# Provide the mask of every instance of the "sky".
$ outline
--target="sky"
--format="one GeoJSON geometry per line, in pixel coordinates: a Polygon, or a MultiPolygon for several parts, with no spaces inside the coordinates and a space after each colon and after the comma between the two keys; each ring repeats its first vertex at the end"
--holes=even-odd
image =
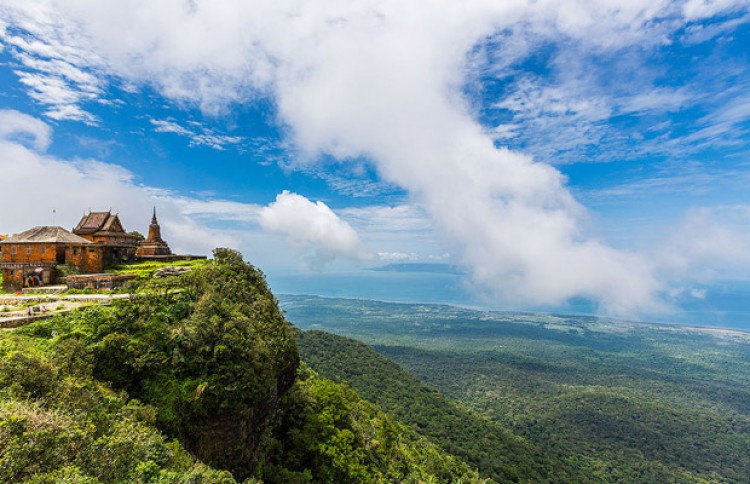
{"type": "Polygon", "coordinates": [[[157,207],[163,234],[176,252],[208,254],[216,246],[235,247],[270,277],[305,277],[309,292],[325,293],[337,274],[367,273],[367,269],[394,263],[434,264],[435,271],[448,266],[473,304],[505,309],[564,308],[584,300],[597,315],[665,319],[706,298],[712,288],[750,281],[750,2],[727,0],[465,0],[387,0],[127,1],[117,2],[0,0],[0,233],[16,233],[36,225],[74,226],[86,210],[116,210],[128,230],[146,231],[153,205],[157,207]]]}

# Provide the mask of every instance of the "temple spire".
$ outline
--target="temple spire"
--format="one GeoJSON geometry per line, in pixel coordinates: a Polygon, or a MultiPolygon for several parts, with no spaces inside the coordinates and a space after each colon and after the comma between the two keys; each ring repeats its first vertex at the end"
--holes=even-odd
{"type": "Polygon", "coordinates": [[[145,241],[139,242],[139,247],[136,252],[136,257],[143,259],[163,258],[171,255],[171,251],[167,243],[161,237],[160,227],[158,223],[156,212],[156,208],[154,206],[151,224],[149,225],[148,236],[145,241]]]}

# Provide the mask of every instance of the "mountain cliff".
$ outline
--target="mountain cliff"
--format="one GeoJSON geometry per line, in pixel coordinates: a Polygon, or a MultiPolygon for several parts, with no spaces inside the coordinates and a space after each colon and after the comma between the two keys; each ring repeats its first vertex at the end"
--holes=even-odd
{"type": "Polygon", "coordinates": [[[217,249],[213,261],[178,276],[144,280],[132,289],[133,297],[105,306],[90,307],[0,334],[0,481],[60,482],[234,482],[238,480],[276,482],[480,481],[478,474],[458,458],[450,456],[411,429],[399,423],[349,389],[324,378],[300,363],[293,327],[286,322],[261,273],[233,250],[217,249]]]}

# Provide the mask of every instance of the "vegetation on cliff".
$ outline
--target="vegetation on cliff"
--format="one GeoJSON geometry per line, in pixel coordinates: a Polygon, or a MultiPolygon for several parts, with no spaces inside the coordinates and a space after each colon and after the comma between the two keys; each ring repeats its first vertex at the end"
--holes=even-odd
{"type": "Polygon", "coordinates": [[[161,480],[168,482],[233,482],[231,474],[211,469],[197,461],[178,441],[167,437],[156,428],[157,409],[130,397],[126,392],[113,389],[108,383],[93,377],[97,360],[79,325],[57,318],[53,325],[46,322],[1,334],[0,342],[0,482],[138,482],[161,480]],[[69,331],[61,327],[70,323],[69,331]]]}
{"type": "Polygon", "coordinates": [[[424,384],[416,377],[391,360],[377,353],[365,344],[355,340],[320,331],[311,330],[299,333],[297,341],[302,358],[314,369],[333,381],[348,384],[364,398],[378,405],[399,421],[412,427],[446,452],[458,456],[479,469],[481,473],[499,481],[524,481],[565,480],[570,477],[563,468],[553,465],[553,460],[502,426],[450,401],[438,391],[424,384]]]}
{"type": "Polygon", "coordinates": [[[282,484],[304,482],[357,483],[391,482],[414,483],[458,482],[465,483],[485,483],[478,473],[458,458],[447,454],[413,430],[400,423],[378,408],[361,398],[350,388],[321,377],[303,364],[299,380],[286,397],[277,421],[268,466],[264,474],[267,482],[282,484]]]}
{"type": "Polygon", "coordinates": [[[132,298],[55,317],[0,334],[0,481],[58,482],[65,479],[76,482],[229,482],[260,479],[270,482],[291,482],[478,481],[480,477],[459,459],[450,456],[359,397],[354,391],[325,379],[300,364],[293,328],[286,322],[260,271],[243,262],[238,252],[222,249],[215,251],[214,261],[194,266],[192,271],[175,277],[141,280],[132,298]]]}
{"type": "MultiPolygon", "coordinates": [[[[360,339],[443,395],[446,400],[482,416],[519,437],[552,465],[545,468],[537,460],[523,460],[555,482],[746,482],[750,472],[750,338],[749,332],[604,320],[590,317],[488,312],[434,305],[412,305],[285,295],[282,299],[289,319],[304,329],[321,329],[360,339]]],[[[408,390],[398,389],[404,377],[392,380],[387,376],[394,371],[383,359],[379,362],[348,340],[336,340],[311,333],[299,339],[300,352],[322,375],[348,382],[359,393],[390,410],[408,390]],[[336,360],[346,358],[346,369],[336,360]]],[[[421,398],[402,400],[426,409],[418,412],[431,421],[427,427],[415,420],[424,433],[438,442],[426,429],[438,430],[450,417],[432,410],[421,398]]],[[[469,450],[476,438],[462,426],[437,437],[469,450]]],[[[487,451],[479,455],[497,460],[478,465],[483,470],[508,462],[508,457],[487,451]]],[[[414,418],[411,408],[399,416],[414,418]]]]}

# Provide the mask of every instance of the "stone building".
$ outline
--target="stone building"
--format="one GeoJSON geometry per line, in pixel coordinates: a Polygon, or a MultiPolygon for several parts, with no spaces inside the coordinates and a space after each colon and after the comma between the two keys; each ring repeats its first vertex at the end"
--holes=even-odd
{"type": "Polygon", "coordinates": [[[1,241],[2,253],[0,257],[0,266],[3,276],[3,286],[6,290],[37,285],[45,285],[53,282],[58,275],[57,266],[65,264],[73,267],[78,271],[88,273],[102,271],[104,266],[103,247],[95,244],[60,227],[38,226],[1,241]]]}
{"type": "Polygon", "coordinates": [[[126,232],[117,214],[109,212],[88,212],[80,221],[72,232],[77,235],[103,247],[104,266],[108,266],[123,262],[128,262],[134,260],[136,251],[138,247],[138,238],[126,232]]]}
{"type": "Polygon", "coordinates": [[[135,255],[140,259],[168,259],[173,258],[171,250],[168,245],[167,242],[162,239],[161,233],[156,214],[156,209],[154,208],[151,224],[149,226],[148,237],[140,243],[135,255]]]}

